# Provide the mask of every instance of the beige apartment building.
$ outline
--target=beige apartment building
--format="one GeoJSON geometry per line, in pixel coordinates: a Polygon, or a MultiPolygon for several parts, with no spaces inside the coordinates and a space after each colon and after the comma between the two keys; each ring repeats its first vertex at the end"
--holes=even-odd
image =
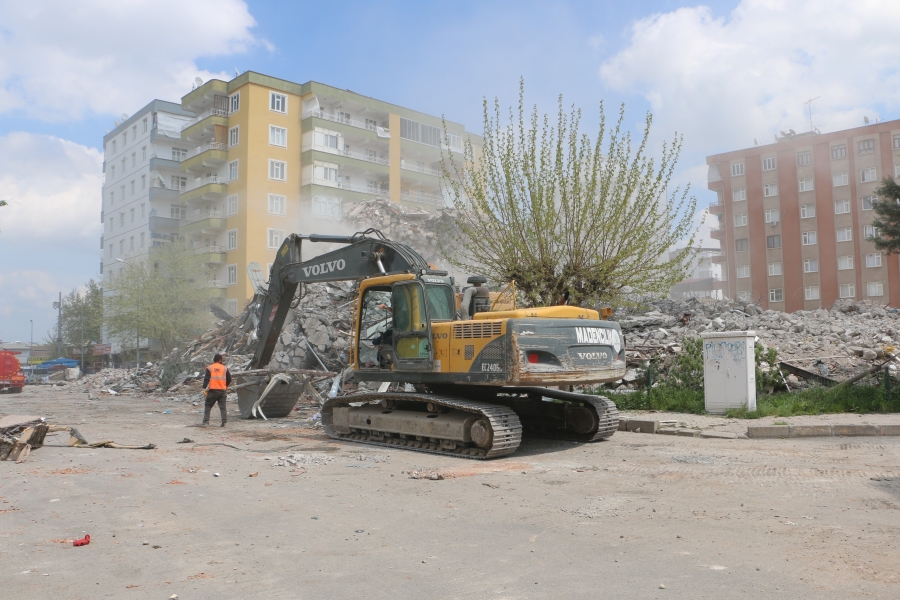
{"type": "Polygon", "coordinates": [[[865,299],[900,308],[900,262],[897,255],[886,255],[875,248],[871,239],[878,231],[873,227],[875,191],[883,177],[900,177],[900,119],[832,133],[781,134],[775,143],[708,156],[708,188],[717,194],[717,200],[709,205],[709,212],[719,220],[711,235],[721,243],[721,253],[712,260],[724,264],[721,286],[728,297],[757,302],[763,307],[788,312],[831,307],[839,299],[865,299]]]}

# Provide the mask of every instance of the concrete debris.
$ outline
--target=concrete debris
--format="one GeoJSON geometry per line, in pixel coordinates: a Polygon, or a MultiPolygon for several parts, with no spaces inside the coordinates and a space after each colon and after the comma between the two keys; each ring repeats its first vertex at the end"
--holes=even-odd
{"type": "Polygon", "coordinates": [[[324,465],[334,460],[334,457],[328,456],[324,454],[312,453],[314,454],[292,454],[285,456],[280,456],[272,462],[272,467],[279,467],[288,466],[292,467],[305,466],[313,466],[324,465]]]}
{"type": "MultiPolygon", "coordinates": [[[[900,341],[900,310],[862,301],[837,303],[831,310],[800,311],[789,313],[762,309],[754,304],[694,298],[686,301],[663,300],[651,302],[647,312],[617,311],[616,316],[626,337],[628,367],[646,370],[653,359],[657,370],[668,368],[683,350],[684,340],[698,338],[704,331],[755,331],[762,349],[775,348],[782,366],[788,389],[796,389],[813,384],[813,374],[818,373],[815,383],[829,385],[848,378],[871,367],[874,362],[884,360],[886,352],[891,352],[900,341]]],[[[646,385],[646,377],[636,378],[630,368],[625,378],[612,387],[630,389],[646,385]]],[[[889,371],[896,376],[899,364],[890,364],[889,371]]]]}

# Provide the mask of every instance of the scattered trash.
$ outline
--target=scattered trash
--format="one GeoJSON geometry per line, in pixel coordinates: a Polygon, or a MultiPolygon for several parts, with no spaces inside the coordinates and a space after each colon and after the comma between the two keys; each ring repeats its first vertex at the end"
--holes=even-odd
{"type": "Polygon", "coordinates": [[[142,545],[149,545],[149,541],[148,540],[144,540],[142,543],[142,545]]]}
{"type": "Polygon", "coordinates": [[[258,472],[254,472],[249,474],[249,477],[257,477],[259,473],[258,472]]]}
{"type": "Polygon", "coordinates": [[[194,440],[186,437],[181,440],[182,441],[176,442],[179,444],[194,443],[194,440]]]}
{"type": "Polygon", "coordinates": [[[220,474],[218,473],[216,473],[215,472],[214,477],[220,477],[220,474]]]}
{"type": "Polygon", "coordinates": [[[90,535],[86,534],[83,538],[74,540],[73,542],[73,546],[85,546],[90,544],[90,535]]]}

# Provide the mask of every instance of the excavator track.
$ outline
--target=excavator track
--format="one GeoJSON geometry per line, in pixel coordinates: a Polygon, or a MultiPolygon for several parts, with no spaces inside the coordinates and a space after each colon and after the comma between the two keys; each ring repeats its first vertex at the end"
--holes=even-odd
{"type": "Polygon", "coordinates": [[[456,456],[472,459],[489,459],[513,454],[521,443],[522,425],[515,411],[503,405],[432,394],[386,392],[353,394],[327,400],[321,410],[323,427],[327,435],[333,438],[386,447],[402,448],[415,451],[456,456]],[[460,440],[460,436],[449,438],[431,434],[419,435],[387,430],[384,424],[379,425],[378,415],[394,413],[393,406],[407,407],[412,403],[431,406],[432,412],[396,410],[397,414],[416,419],[422,417],[438,419],[443,415],[454,417],[460,431],[464,430],[463,421],[467,422],[469,431],[477,429],[479,435],[471,436],[482,443],[460,440]],[[335,409],[339,411],[345,407],[349,410],[338,416],[339,424],[335,422],[335,409]],[[367,417],[371,428],[366,428],[365,421],[367,417]],[[359,402],[364,406],[351,407],[359,402]],[[351,417],[344,423],[344,417],[351,417]]]}
{"type": "Polygon", "coordinates": [[[605,397],[538,387],[502,387],[502,392],[510,394],[526,394],[529,400],[515,399],[510,404],[516,408],[527,436],[585,442],[593,442],[610,438],[618,430],[619,414],[615,403],[605,397]],[[528,409],[542,406],[540,396],[562,401],[574,408],[575,412],[568,413],[562,427],[554,426],[553,421],[542,417],[534,411],[528,409]]]}

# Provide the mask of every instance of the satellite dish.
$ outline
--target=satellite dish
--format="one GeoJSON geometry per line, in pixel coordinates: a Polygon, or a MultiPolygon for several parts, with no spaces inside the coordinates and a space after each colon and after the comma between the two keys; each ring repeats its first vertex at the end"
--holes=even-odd
{"type": "Polygon", "coordinates": [[[198,77],[197,76],[194,80],[195,85],[198,87],[202,85],[203,83],[203,82],[202,78],[198,77]]]}
{"type": "Polygon", "coordinates": [[[869,123],[869,118],[866,116],[864,116],[864,122],[867,126],[869,123]]]}
{"type": "Polygon", "coordinates": [[[754,140],[754,144],[755,146],[759,144],[758,143],[755,137],[754,140]]]}
{"type": "Polygon", "coordinates": [[[791,135],[796,135],[796,132],[792,129],[790,129],[788,130],[791,135]]]}
{"type": "Polygon", "coordinates": [[[120,122],[124,122],[128,117],[127,113],[122,113],[120,116],[120,122]]]}
{"type": "Polygon", "coordinates": [[[266,293],[267,287],[265,284],[265,279],[262,268],[258,262],[252,261],[254,262],[249,263],[247,268],[250,281],[256,293],[261,295],[266,293]]]}

